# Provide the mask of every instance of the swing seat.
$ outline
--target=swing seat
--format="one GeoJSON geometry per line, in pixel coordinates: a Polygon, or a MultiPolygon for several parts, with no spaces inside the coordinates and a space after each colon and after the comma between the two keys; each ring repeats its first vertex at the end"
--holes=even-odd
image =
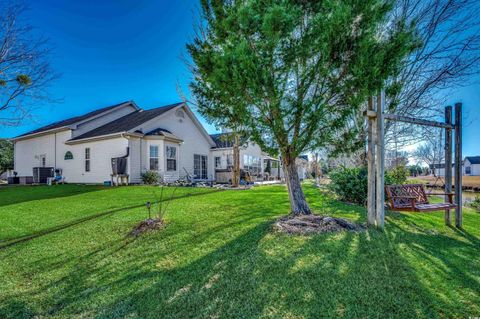
{"type": "Polygon", "coordinates": [[[454,193],[426,193],[423,184],[408,184],[404,185],[389,185],[385,186],[385,189],[388,201],[389,209],[397,211],[401,211],[424,212],[453,209],[457,207],[453,202],[453,197],[454,193]],[[448,196],[448,202],[435,204],[429,203],[427,196],[431,195],[444,195],[448,196]]]}

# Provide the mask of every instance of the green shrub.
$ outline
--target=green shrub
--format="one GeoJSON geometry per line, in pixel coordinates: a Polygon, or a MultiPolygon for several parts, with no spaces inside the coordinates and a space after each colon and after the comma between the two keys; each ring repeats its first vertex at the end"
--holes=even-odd
{"type": "Polygon", "coordinates": [[[404,166],[399,166],[387,171],[385,174],[385,185],[393,185],[404,184],[406,183],[409,172],[404,166]]]}
{"type": "Polygon", "coordinates": [[[361,168],[353,168],[341,167],[329,173],[330,180],[329,189],[335,193],[338,196],[340,200],[352,203],[363,205],[366,203],[367,193],[367,169],[363,167],[361,168]]]}
{"type": "Polygon", "coordinates": [[[475,199],[471,202],[471,207],[475,209],[479,212],[480,212],[480,195],[476,195],[475,199]]]}
{"type": "Polygon", "coordinates": [[[142,181],[143,183],[148,185],[157,184],[160,182],[160,177],[157,171],[150,170],[145,172],[141,174],[142,181]]]}
{"type": "MultiPolygon", "coordinates": [[[[339,198],[340,200],[361,205],[365,205],[367,200],[368,186],[368,171],[366,167],[354,168],[341,167],[329,173],[330,180],[329,189],[335,193],[339,198]]],[[[400,166],[385,172],[385,185],[399,184],[403,184],[407,181],[408,171],[405,167],[400,166]]]]}

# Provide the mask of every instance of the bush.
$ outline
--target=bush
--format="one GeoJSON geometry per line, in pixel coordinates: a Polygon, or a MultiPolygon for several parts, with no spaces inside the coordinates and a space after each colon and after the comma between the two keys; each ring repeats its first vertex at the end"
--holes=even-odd
{"type": "Polygon", "coordinates": [[[393,185],[404,184],[406,183],[409,172],[404,166],[398,166],[390,170],[385,173],[385,185],[393,185]]]}
{"type": "Polygon", "coordinates": [[[157,171],[150,170],[145,172],[141,174],[142,181],[143,183],[149,185],[158,184],[160,181],[160,177],[157,171]]]}
{"type": "Polygon", "coordinates": [[[358,204],[365,205],[367,197],[367,183],[368,181],[366,168],[353,168],[341,167],[329,173],[330,180],[329,189],[335,193],[339,198],[340,200],[358,204]]]}
{"type": "Polygon", "coordinates": [[[471,206],[471,207],[475,209],[479,212],[480,212],[480,195],[476,195],[475,199],[472,201],[471,206]]]}
{"type": "MultiPolygon", "coordinates": [[[[330,180],[329,189],[335,193],[342,201],[364,205],[366,204],[368,191],[368,171],[366,167],[354,168],[341,167],[329,173],[330,180]]],[[[385,172],[385,185],[400,184],[404,184],[407,180],[408,172],[405,167],[400,166],[385,172]]]]}

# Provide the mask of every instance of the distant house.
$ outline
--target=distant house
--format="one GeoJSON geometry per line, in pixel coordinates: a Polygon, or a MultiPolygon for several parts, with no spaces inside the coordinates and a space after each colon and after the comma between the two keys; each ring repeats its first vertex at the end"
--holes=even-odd
{"type": "Polygon", "coordinates": [[[297,171],[298,175],[301,181],[308,178],[308,155],[301,155],[296,159],[297,171]]]}
{"type": "MultiPolygon", "coordinates": [[[[253,142],[249,141],[242,141],[240,148],[240,169],[247,171],[257,180],[263,180],[280,179],[284,177],[282,168],[278,159],[270,156],[263,152],[259,146],[253,142]]],[[[210,135],[217,145],[212,150],[212,155],[214,159],[214,165],[216,174],[215,179],[221,182],[228,182],[231,178],[231,173],[233,169],[233,149],[234,143],[230,133],[219,133],[210,135]]]]}
{"type": "MultiPolygon", "coordinates": [[[[462,172],[463,176],[480,176],[480,156],[466,156],[462,163],[462,172]]],[[[437,176],[445,176],[445,163],[439,163],[441,164],[429,165],[429,167],[432,171],[433,167],[435,167],[435,172],[437,176]]],[[[452,165],[452,176],[455,174],[454,169],[454,162],[452,165]]]]}
{"type": "Polygon", "coordinates": [[[469,156],[464,158],[463,171],[464,175],[471,176],[480,176],[480,156],[469,156]]]}

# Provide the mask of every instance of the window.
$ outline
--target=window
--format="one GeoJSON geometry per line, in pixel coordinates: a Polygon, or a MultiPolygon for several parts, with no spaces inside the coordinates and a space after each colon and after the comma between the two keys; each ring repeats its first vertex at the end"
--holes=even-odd
{"type": "Polygon", "coordinates": [[[261,173],[261,158],[245,154],[244,157],[244,161],[243,165],[245,170],[249,171],[252,175],[257,175],[261,173]]]}
{"type": "Polygon", "coordinates": [[[85,172],[90,172],[90,148],[85,148],[85,172]]]}
{"type": "Polygon", "coordinates": [[[271,164],[272,166],[270,167],[274,168],[278,168],[278,164],[280,164],[276,161],[272,161],[271,164]]]}
{"type": "Polygon", "coordinates": [[[149,154],[150,160],[150,170],[158,171],[159,167],[159,159],[158,146],[155,146],[151,145],[150,148],[150,156],[149,154]]]}
{"type": "Polygon", "coordinates": [[[65,161],[66,160],[70,160],[73,159],[73,154],[69,151],[67,151],[64,156],[65,161]]]}
{"type": "Polygon", "coordinates": [[[471,175],[471,168],[472,167],[469,166],[465,167],[465,174],[469,175],[470,173],[471,175]]]}
{"type": "Polygon", "coordinates": [[[233,154],[228,154],[227,157],[227,167],[233,167],[233,154]]]}
{"type": "Polygon", "coordinates": [[[167,167],[167,171],[176,171],[177,169],[176,165],[177,161],[176,156],[176,147],[170,146],[166,146],[166,151],[167,167]]]}
{"type": "Polygon", "coordinates": [[[46,165],[46,157],[47,156],[43,155],[41,157],[41,167],[45,167],[46,165]]]}
{"type": "Polygon", "coordinates": [[[221,157],[215,157],[215,167],[217,168],[221,168],[221,157]]]}
{"type": "Polygon", "coordinates": [[[208,161],[206,155],[202,155],[194,154],[194,175],[196,179],[206,179],[208,178],[207,173],[207,165],[208,161]]]}

